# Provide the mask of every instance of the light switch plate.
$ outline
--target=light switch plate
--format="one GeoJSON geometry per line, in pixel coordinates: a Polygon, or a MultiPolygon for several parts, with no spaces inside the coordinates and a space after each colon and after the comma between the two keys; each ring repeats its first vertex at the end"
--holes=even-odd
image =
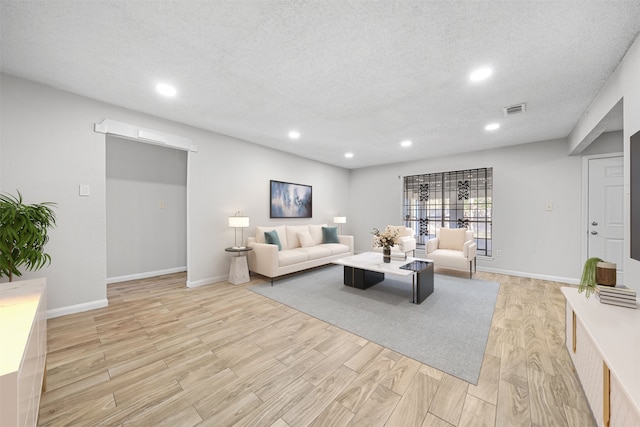
{"type": "Polygon", "coordinates": [[[90,186],[85,184],[81,184],[79,187],[79,195],[82,196],[86,197],[90,196],[90,186]]]}

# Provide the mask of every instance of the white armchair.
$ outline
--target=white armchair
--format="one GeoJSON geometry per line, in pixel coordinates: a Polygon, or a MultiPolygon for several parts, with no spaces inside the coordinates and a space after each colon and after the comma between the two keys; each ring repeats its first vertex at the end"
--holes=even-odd
{"type": "Polygon", "coordinates": [[[436,238],[428,240],[426,246],[426,254],[427,258],[434,261],[436,267],[443,267],[455,269],[468,270],[471,278],[476,266],[476,262],[477,246],[474,239],[474,235],[473,231],[462,228],[456,229],[441,228],[436,230],[436,238]]]}
{"type": "MultiPolygon", "coordinates": [[[[406,255],[410,252],[415,255],[416,245],[416,240],[413,234],[413,229],[403,226],[398,226],[388,225],[387,228],[390,229],[397,229],[400,241],[398,245],[394,245],[391,249],[392,249],[392,253],[396,252],[396,253],[400,252],[406,255]]],[[[372,250],[375,252],[382,252],[382,248],[374,245],[372,250]]]]}

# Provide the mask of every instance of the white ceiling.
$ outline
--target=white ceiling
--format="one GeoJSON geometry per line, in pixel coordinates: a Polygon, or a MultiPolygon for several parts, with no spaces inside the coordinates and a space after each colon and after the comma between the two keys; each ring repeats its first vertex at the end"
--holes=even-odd
{"type": "Polygon", "coordinates": [[[305,1],[25,1],[1,0],[1,71],[78,94],[346,168],[355,168],[566,137],[640,32],[640,1],[305,1]],[[495,72],[484,82],[472,84],[467,77],[474,68],[489,65],[495,72]],[[160,81],[174,84],[179,92],[174,99],[161,98],[153,89],[160,81]],[[503,117],[501,108],[526,101],[528,111],[520,116],[503,117]],[[488,133],[483,127],[490,122],[500,122],[500,130],[488,133]],[[302,136],[291,142],[286,134],[294,127],[302,136]],[[399,147],[404,138],[414,141],[410,148],[399,147]],[[355,154],[351,160],[343,156],[348,150],[355,154]]]}

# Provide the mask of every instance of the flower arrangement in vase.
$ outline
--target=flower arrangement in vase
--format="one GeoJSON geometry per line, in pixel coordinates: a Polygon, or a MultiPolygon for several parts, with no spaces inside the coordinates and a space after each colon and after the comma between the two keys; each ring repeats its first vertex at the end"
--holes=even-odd
{"type": "Polygon", "coordinates": [[[386,227],[384,231],[380,233],[379,229],[375,228],[373,229],[372,233],[374,236],[373,241],[375,246],[383,248],[383,260],[385,263],[389,263],[391,259],[391,247],[399,243],[398,239],[399,235],[398,230],[394,228],[386,227]]]}

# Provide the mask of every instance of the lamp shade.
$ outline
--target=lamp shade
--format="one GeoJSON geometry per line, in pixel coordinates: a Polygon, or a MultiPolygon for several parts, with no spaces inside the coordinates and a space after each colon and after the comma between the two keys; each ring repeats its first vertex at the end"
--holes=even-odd
{"type": "Polygon", "coordinates": [[[333,217],[333,222],[337,224],[345,224],[346,222],[346,217],[343,216],[333,217]]]}
{"type": "Polygon", "coordinates": [[[243,216],[233,216],[228,218],[228,226],[234,228],[245,228],[249,227],[249,217],[243,216]]]}

